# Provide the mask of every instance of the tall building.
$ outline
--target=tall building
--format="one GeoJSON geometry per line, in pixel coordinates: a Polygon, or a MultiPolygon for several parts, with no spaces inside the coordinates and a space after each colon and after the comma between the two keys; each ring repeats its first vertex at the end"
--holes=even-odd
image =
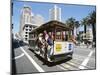
{"type": "Polygon", "coordinates": [[[31,7],[27,6],[24,6],[21,11],[20,23],[20,27],[19,34],[21,38],[21,40],[22,40],[27,43],[28,43],[29,36],[29,32],[30,32],[36,27],[42,24],[43,24],[44,20],[43,22],[43,19],[41,15],[34,15],[32,12],[32,11],[31,7]]]}
{"type": "Polygon", "coordinates": [[[21,15],[20,20],[20,30],[22,30],[23,26],[28,23],[31,23],[31,16],[32,12],[30,7],[28,6],[24,6],[21,11],[21,14],[20,17],[21,15]]]}
{"type": "Polygon", "coordinates": [[[39,14],[35,14],[33,17],[33,24],[36,24],[38,26],[42,25],[44,22],[44,18],[39,14]]]}
{"type": "Polygon", "coordinates": [[[55,6],[51,9],[49,9],[49,16],[50,20],[54,20],[61,21],[61,8],[57,7],[57,5],[53,5],[55,6]]]}

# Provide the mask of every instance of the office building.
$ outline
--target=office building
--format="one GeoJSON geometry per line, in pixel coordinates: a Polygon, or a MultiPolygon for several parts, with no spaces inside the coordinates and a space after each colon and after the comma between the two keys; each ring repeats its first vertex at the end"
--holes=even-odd
{"type": "Polygon", "coordinates": [[[49,18],[50,20],[54,20],[61,21],[61,8],[60,8],[56,5],[54,5],[54,7],[50,9],[49,10],[49,18]]]}
{"type": "Polygon", "coordinates": [[[43,24],[44,20],[43,22],[43,19],[41,15],[36,15],[38,14],[34,15],[32,12],[32,8],[28,6],[24,6],[21,11],[20,23],[20,27],[19,34],[21,38],[21,40],[27,43],[28,43],[29,36],[29,32],[30,32],[36,27],[42,24],[43,24]]]}
{"type": "Polygon", "coordinates": [[[33,24],[36,24],[38,26],[42,25],[44,22],[44,18],[39,14],[35,14],[33,17],[33,24]]]}

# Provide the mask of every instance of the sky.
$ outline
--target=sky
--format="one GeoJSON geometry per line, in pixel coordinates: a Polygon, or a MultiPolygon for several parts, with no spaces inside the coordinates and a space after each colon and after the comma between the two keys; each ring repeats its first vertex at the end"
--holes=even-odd
{"type": "MultiPolygon", "coordinates": [[[[25,6],[24,5],[30,6],[32,9],[32,13],[35,14],[39,14],[43,17],[45,22],[49,21],[49,9],[53,8],[55,4],[56,3],[52,3],[38,2],[34,2],[28,1],[30,2],[21,1],[13,0],[13,11],[12,9],[13,13],[12,19],[13,27],[13,31],[14,33],[19,32],[20,22],[21,9],[25,6]]],[[[59,3],[61,4],[56,4],[57,6],[61,8],[61,20],[64,24],[68,18],[72,17],[76,19],[77,21],[81,21],[84,17],[88,16],[89,14],[90,13],[94,10],[96,10],[96,7],[95,6],[83,5],[79,5],[67,4],[63,4],[59,3]]],[[[83,27],[78,28],[81,30],[79,31],[83,31],[83,27]]]]}

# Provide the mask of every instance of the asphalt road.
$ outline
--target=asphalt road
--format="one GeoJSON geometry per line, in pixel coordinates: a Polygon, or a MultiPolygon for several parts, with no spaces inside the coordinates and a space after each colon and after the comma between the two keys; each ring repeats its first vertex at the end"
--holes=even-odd
{"type": "Polygon", "coordinates": [[[12,63],[13,70],[12,70],[15,75],[15,73],[17,74],[32,73],[47,72],[53,72],[64,71],[79,70],[85,70],[89,69],[91,70],[96,68],[96,64],[95,61],[96,63],[95,56],[95,49],[83,48],[82,48],[79,46],[75,46],[73,57],[72,59],[67,59],[63,61],[55,63],[54,63],[51,65],[47,63],[45,65],[45,60],[44,60],[35,54],[34,53],[32,50],[29,50],[27,45],[24,45],[20,43],[17,42],[13,44],[12,55],[13,55],[12,58],[13,62],[12,63]]]}

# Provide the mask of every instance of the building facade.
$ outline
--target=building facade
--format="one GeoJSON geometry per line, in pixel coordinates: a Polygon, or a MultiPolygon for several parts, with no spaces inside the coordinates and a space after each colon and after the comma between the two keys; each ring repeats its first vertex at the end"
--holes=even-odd
{"type": "Polygon", "coordinates": [[[29,37],[29,32],[31,32],[36,26],[37,25],[29,24],[25,24],[23,28],[23,41],[27,43],[28,43],[29,37]]]}
{"type": "Polygon", "coordinates": [[[49,18],[50,20],[54,20],[61,21],[61,8],[60,8],[56,5],[54,5],[54,7],[50,9],[49,10],[49,18]]]}
{"type": "Polygon", "coordinates": [[[93,36],[92,29],[90,27],[86,32],[86,38],[90,41],[92,42],[93,40],[93,36]]]}
{"type": "Polygon", "coordinates": [[[29,36],[29,32],[30,32],[36,27],[42,24],[43,24],[43,20],[42,16],[38,16],[33,14],[32,11],[31,7],[27,6],[24,6],[21,11],[21,13],[20,17],[21,15],[20,20],[20,27],[19,34],[21,38],[21,40],[22,40],[26,43],[28,43],[29,36]]]}
{"type": "Polygon", "coordinates": [[[39,14],[35,14],[32,19],[34,25],[35,24],[38,26],[42,25],[44,22],[44,18],[39,14]]]}

